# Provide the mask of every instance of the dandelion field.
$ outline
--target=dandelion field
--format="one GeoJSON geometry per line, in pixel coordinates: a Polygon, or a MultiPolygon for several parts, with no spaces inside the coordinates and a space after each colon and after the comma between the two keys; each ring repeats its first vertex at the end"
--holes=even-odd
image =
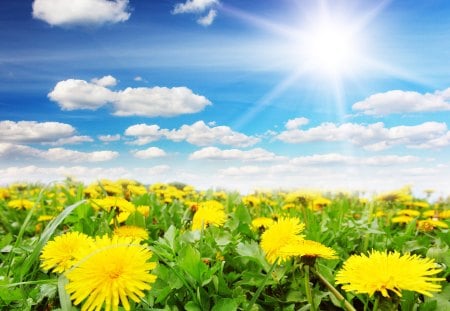
{"type": "Polygon", "coordinates": [[[108,181],[104,180],[87,185],[70,180],[49,185],[31,184],[16,184],[0,188],[0,310],[224,310],[417,310],[421,311],[450,310],[450,199],[442,199],[432,203],[413,196],[407,187],[367,199],[362,198],[356,193],[323,193],[304,190],[261,192],[245,195],[236,192],[214,191],[200,191],[180,183],[144,185],[132,180],[108,181]]]}

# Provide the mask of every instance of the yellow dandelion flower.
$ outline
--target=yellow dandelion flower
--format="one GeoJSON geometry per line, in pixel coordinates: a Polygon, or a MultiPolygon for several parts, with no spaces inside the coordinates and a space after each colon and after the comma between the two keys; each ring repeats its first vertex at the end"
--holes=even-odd
{"type": "Polygon", "coordinates": [[[393,292],[402,297],[401,290],[415,291],[427,296],[432,296],[431,292],[437,292],[441,290],[441,285],[431,282],[441,281],[445,279],[432,276],[442,271],[441,269],[437,267],[433,259],[426,258],[422,258],[416,255],[407,254],[403,255],[397,252],[392,252],[372,251],[367,257],[365,254],[357,255],[353,255],[344,263],[343,267],[337,274],[335,279],[337,284],[342,284],[344,290],[359,293],[366,293],[372,296],[375,292],[379,292],[385,297],[389,297],[389,291],[393,292]]]}
{"type": "Polygon", "coordinates": [[[438,220],[432,219],[429,219],[425,220],[419,220],[417,223],[417,228],[422,231],[431,231],[436,228],[448,228],[448,226],[445,222],[438,220]]]}
{"type": "Polygon", "coordinates": [[[118,309],[120,303],[125,310],[130,310],[129,298],[137,303],[144,295],[144,291],[151,288],[151,284],[156,280],[156,276],[149,272],[156,267],[156,262],[148,262],[152,256],[152,252],[143,245],[132,243],[132,239],[117,236],[110,239],[106,237],[101,238],[96,251],[82,261],[72,269],[66,273],[67,278],[70,282],[66,286],[66,290],[76,306],[84,301],[81,311],[86,311],[99,310],[104,306],[106,311],[118,309]]]}
{"type": "Polygon", "coordinates": [[[213,200],[209,201],[201,202],[192,220],[192,230],[199,230],[206,226],[211,225],[219,227],[223,226],[227,218],[223,205],[219,202],[213,200]]]}
{"type": "Polygon", "coordinates": [[[295,207],[297,206],[293,203],[285,203],[282,207],[283,210],[288,210],[297,208],[295,207]]]}
{"type": "Polygon", "coordinates": [[[99,209],[97,208],[100,207],[108,211],[112,210],[110,209],[115,209],[121,212],[129,212],[131,213],[135,211],[135,207],[134,204],[121,197],[109,196],[102,199],[96,199],[92,200],[93,204],[92,205],[95,209],[99,209]]]}
{"type": "Polygon", "coordinates": [[[131,226],[125,225],[126,226],[121,226],[114,229],[114,235],[122,237],[130,237],[134,239],[139,241],[148,239],[149,236],[147,231],[143,228],[135,226],[131,226]]]}
{"type": "Polygon", "coordinates": [[[139,205],[136,209],[139,213],[146,217],[148,217],[150,213],[150,207],[146,205],[139,205]]]}
{"type": "Polygon", "coordinates": [[[53,269],[54,272],[61,273],[69,269],[77,262],[92,250],[94,240],[90,237],[80,232],[71,232],[58,236],[53,240],[48,242],[44,247],[40,256],[41,261],[41,267],[45,270],[53,269]]]}
{"type": "Polygon", "coordinates": [[[259,217],[252,220],[252,228],[255,230],[266,229],[268,228],[276,222],[273,219],[265,217],[259,217]]]}
{"type": "Polygon", "coordinates": [[[124,223],[128,218],[131,214],[130,212],[119,212],[121,213],[117,214],[115,218],[111,219],[110,224],[114,224],[114,222],[119,223],[124,223]]]}
{"type": "Polygon", "coordinates": [[[23,209],[29,210],[30,209],[34,206],[35,203],[29,200],[25,199],[15,199],[17,200],[12,200],[7,203],[8,207],[20,210],[23,209]]]}
{"type": "Polygon", "coordinates": [[[391,220],[392,223],[402,223],[404,224],[412,222],[414,219],[415,218],[410,216],[404,215],[400,215],[402,216],[393,217],[391,220]]]}
{"type": "Polygon", "coordinates": [[[386,213],[384,211],[380,210],[379,210],[375,212],[375,217],[380,218],[386,216],[386,213]]]}
{"type": "Polygon", "coordinates": [[[292,244],[294,244],[304,237],[299,234],[304,230],[305,225],[296,217],[291,218],[281,218],[275,223],[268,228],[262,235],[260,244],[266,255],[267,260],[271,263],[275,262],[276,259],[279,258],[283,261],[287,260],[290,256],[279,252],[282,248],[292,244]]]}
{"type": "Polygon", "coordinates": [[[337,258],[336,252],[332,249],[318,242],[314,241],[301,239],[296,241],[294,243],[284,246],[278,252],[284,256],[300,257],[298,256],[305,257],[316,258],[333,259],[337,258]]]}
{"type": "Polygon", "coordinates": [[[40,216],[39,216],[37,221],[40,222],[50,221],[51,220],[55,218],[55,216],[47,215],[42,215],[40,216]]]}
{"type": "Polygon", "coordinates": [[[397,211],[397,213],[396,214],[400,216],[404,215],[407,216],[416,217],[420,215],[420,212],[416,210],[408,209],[404,209],[397,211]]]}
{"type": "Polygon", "coordinates": [[[439,218],[439,211],[437,210],[428,210],[423,212],[422,211],[422,216],[425,217],[439,218]]]}
{"type": "Polygon", "coordinates": [[[450,210],[446,210],[439,213],[439,218],[444,219],[446,219],[450,218],[450,210]]]}

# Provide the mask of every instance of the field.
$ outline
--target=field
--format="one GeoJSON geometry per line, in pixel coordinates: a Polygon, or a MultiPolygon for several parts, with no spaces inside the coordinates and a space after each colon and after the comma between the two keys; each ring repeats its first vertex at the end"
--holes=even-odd
{"type": "Polygon", "coordinates": [[[369,198],[363,198],[357,193],[323,193],[319,191],[261,192],[245,195],[236,192],[214,191],[200,191],[181,183],[144,185],[130,180],[109,181],[103,180],[89,185],[68,180],[48,185],[30,184],[13,184],[0,189],[0,310],[174,310],[381,310],[450,310],[450,247],[450,200],[443,198],[434,202],[427,202],[431,191],[421,199],[415,198],[408,187],[369,198]]]}

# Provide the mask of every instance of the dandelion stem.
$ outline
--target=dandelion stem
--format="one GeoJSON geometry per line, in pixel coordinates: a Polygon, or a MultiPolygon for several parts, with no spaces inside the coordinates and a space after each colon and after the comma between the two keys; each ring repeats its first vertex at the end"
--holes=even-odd
{"type": "Polygon", "coordinates": [[[302,267],[304,267],[305,277],[304,276],[304,281],[307,299],[311,307],[311,310],[314,311],[316,310],[313,297],[312,291],[309,283],[310,281],[310,266],[306,264],[302,267]]]}
{"type": "Polygon", "coordinates": [[[378,309],[378,308],[380,297],[379,295],[376,295],[376,299],[374,303],[372,311],[377,311],[378,309]]]}
{"type": "Polygon", "coordinates": [[[312,267],[311,268],[311,272],[313,272],[321,281],[330,291],[339,301],[343,303],[346,310],[349,311],[356,311],[356,309],[342,296],[336,288],[332,285],[317,271],[312,267]]]}
{"type": "Polygon", "coordinates": [[[278,258],[277,258],[270,268],[265,277],[262,283],[257,290],[253,296],[245,311],[247,311],[251,310],[253,305],[256,301],[257,297],[258,298],[262,291],[270,276],[278,261],[278,258]]]}

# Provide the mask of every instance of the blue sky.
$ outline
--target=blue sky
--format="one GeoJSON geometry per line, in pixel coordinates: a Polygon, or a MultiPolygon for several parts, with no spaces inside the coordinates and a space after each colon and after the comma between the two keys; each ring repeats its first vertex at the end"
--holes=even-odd
{"type": "Polygon", "coordinates": [[[213,0],[154,1],[132,0],[53,0],[13,1],[4,2],[0,8],[0,170],[2,182],[63,180],[67,175],[86,182],[104,178],[130,178],[146,183],[180,181],[202,188],[222,188],[246,191],[259,188],[307,188],[385,191],[411,184],[417,193],[426,189],[436,189],[436,195],[447,195],[450,184],[450,117],[450,4],[447,0],[387,1],[356,1],[271,0],[259,1],[213,0]]]}

